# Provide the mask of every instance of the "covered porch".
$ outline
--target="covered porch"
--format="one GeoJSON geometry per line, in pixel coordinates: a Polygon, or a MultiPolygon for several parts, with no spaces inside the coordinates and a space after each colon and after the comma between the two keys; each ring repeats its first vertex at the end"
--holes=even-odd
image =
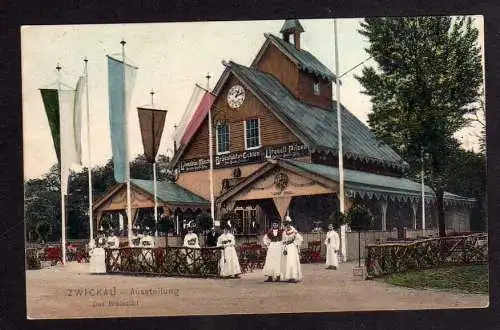
{"type": "MultiPolygon", "coordinates": [[[[173,232],[179,234],[188,219],[193,219],[198,215],[202,213],[210,213],[210,206],[209,202],[197,195],[174,183],[161,181],[157,183],[157,191],[158,223],[154,224],[154,190],[153,181],[149,180],[145,180],[131,179],[131,192],[132,226],[141,225],[142,227],[147,226],[153,230],[157,227],[160,235],[168,234],[162,230],[162,221],[172,221],[174,228],[173,232]]],[[[109,220],[114,231],[118,231],[120,236],[127,236],[128,229],[127,208],[127,192],[126,183],[121,183],[114,186],[102,197],[95,202],[93,207],[95,222],[94,231],[102,225],[104,219],[109,220]]]]}

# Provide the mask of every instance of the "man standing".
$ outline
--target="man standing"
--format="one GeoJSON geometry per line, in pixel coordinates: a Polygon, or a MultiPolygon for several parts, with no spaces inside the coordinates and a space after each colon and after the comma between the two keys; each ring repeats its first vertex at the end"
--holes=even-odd
{"type": "Polygon", "coordinates": [[[326,263],[327,269],[331,269],[336,270],[338,266],[338,252],[340,244],[340,239],[338,233],[334,229],[333,224],[329,224],[328,228],[329,230],[326,236],[325,242],[326,248],[326,263]]]}
{"type": "Polygon", "coordinates": [[[237,278],[241,275],[241,271],[239,263],[238,256],[235,249],[235,240],[234,235],[229,232],[230,227],[227,225],[223,225],[223,234],[218,237],[217,244],[218,247],[223,247],[223,249],[220,261],[220,275],[223,277],[228,277],[233,276],[237,278]]]}
{"type": "Polygon", "coordinates": [[[272,228],[264,235],[263,240],[264,245],[267,247],[267,252],[265,262],[263,269],[264,276],[267,277],[266,282],[272,282],[274,278],[276,281],[280,281],[281,269],[281,263],[283,246],[282,241],[282,237],[283,231],[279,227],[279,223],[275,220],[272,224],[272,228]]]}
{"type": "Polygon", "coordinates": [[[286,215],[285,222],[286,227],[283,233],[283,252],[281,272],[281,277],[283,280],[295,283],[302,280],[302,274],[301,269],[299,252],[301,243],[302,243],[303,239],[296,229],[292,225],[292,221],[290,217],[286,215]]]}
{"type": "Polygon", "coordinates": [[[210,231],[207,235],[205,243],[206,248],[207,247],[213,247],[217,246],[217,238],[218,240],[217,233],[215,227],[212,227],[210,231]]]}

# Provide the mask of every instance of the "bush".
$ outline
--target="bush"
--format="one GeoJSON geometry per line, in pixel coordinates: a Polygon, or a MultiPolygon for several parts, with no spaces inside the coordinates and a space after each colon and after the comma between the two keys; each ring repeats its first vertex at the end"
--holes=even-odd
{"type": "Polygon", "coordinates": [[[346,216],[348,220],[349,225],[353,231],[364,231],[369,229],[373,222],[373,218],[371,214],[367,208],[360,204],[355,204],[348,212],[346,216]]]}
{"type": "Polygon", "coordinates": [[[336,229],[337,230],[342,225],[347,225],[349,220],[346,215],[337,210],[330,215],[328,219],[330,224],[331,223],[332,223],[335,230],[336,229]]]}
{"type": "Polygon", "coordinates": [[[26,251],[26,266],[28,270],[41,269],[41,263],[39,259],[35,249],[30,249],[26,251]]]}
{"type": "Polygon", "coordinates": [[[39,237],[42,241],[46,242],[48,241],[49,233],[50,233],[52,229],[50,224],[48,222],[44,221],[37,225],[37,230],[36,228],[39,237]]]}

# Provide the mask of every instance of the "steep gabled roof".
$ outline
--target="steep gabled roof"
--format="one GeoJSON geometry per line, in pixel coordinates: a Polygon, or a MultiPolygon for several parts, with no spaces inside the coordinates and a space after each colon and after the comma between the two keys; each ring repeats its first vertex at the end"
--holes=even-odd
{"type": "Polygon", "coordinates": [[[298,49],[293,45],[278,37],[271,34],[265,34],[266,37],[266,41],[261,48],[258,54],[250,66],[255,67],[263,55],[265,51],[270,44],[274,44],[279,49],[294,62],[298,65],[299,69],[314,75],[330,81],[336,81],[336,76],[330,70],[313,55],[304,49],[298,49]]]}
{"type": "MultiPolygon", "coordinates": [[[[231,73],[241,80],[244,86],[252,91],[259,100],[292,132],[306,145],[314,152],[322,152],[336,154],[338,149],[337,112],[336,102],[334,102],[331,111],[312,106],[301,102],[273,76],[253,68],[246,67],[233,62],[229,62],[214,90],[214,94],[218,95],[231,73]]],[[[407,166],[398,154],[386,144],[376,139],[370,129],[366,126],[341,104],[343,135],[343,153],[346,158],[374,163],[401,169],[407,166]]],[[[184,152],[187,145],[184,145],[174,157],[172,165],[176,164],[184,152]]]]}
{"type": "MultiPolygon", "coordinates": [[[[336,152],[338,147],[337,116],[337,109],[335,101],[331,112],[301,102],[272,75],[231,62],[231,67],[236,76],[243,80],[270,108],[276,116],[280,120],[307,145],[314,151],[336,152]]],[[[342,105],[341,110],[343,133],[343,147],[344,155],[348,158],[363,160],[400,168],[404,166],[401,157],[386,144],[376,139],[370,129],[366,126],[342,105]]]]}

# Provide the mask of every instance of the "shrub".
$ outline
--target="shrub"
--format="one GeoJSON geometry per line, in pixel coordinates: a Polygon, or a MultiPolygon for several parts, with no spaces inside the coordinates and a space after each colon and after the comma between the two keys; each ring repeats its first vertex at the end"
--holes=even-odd
{"type": "Polygon", "coordinates": [[[26,266],[28,270],[39,269],[41,269],[41,263],[39,259],[35,249],[28,249],[26,252],[26,266]]]}

